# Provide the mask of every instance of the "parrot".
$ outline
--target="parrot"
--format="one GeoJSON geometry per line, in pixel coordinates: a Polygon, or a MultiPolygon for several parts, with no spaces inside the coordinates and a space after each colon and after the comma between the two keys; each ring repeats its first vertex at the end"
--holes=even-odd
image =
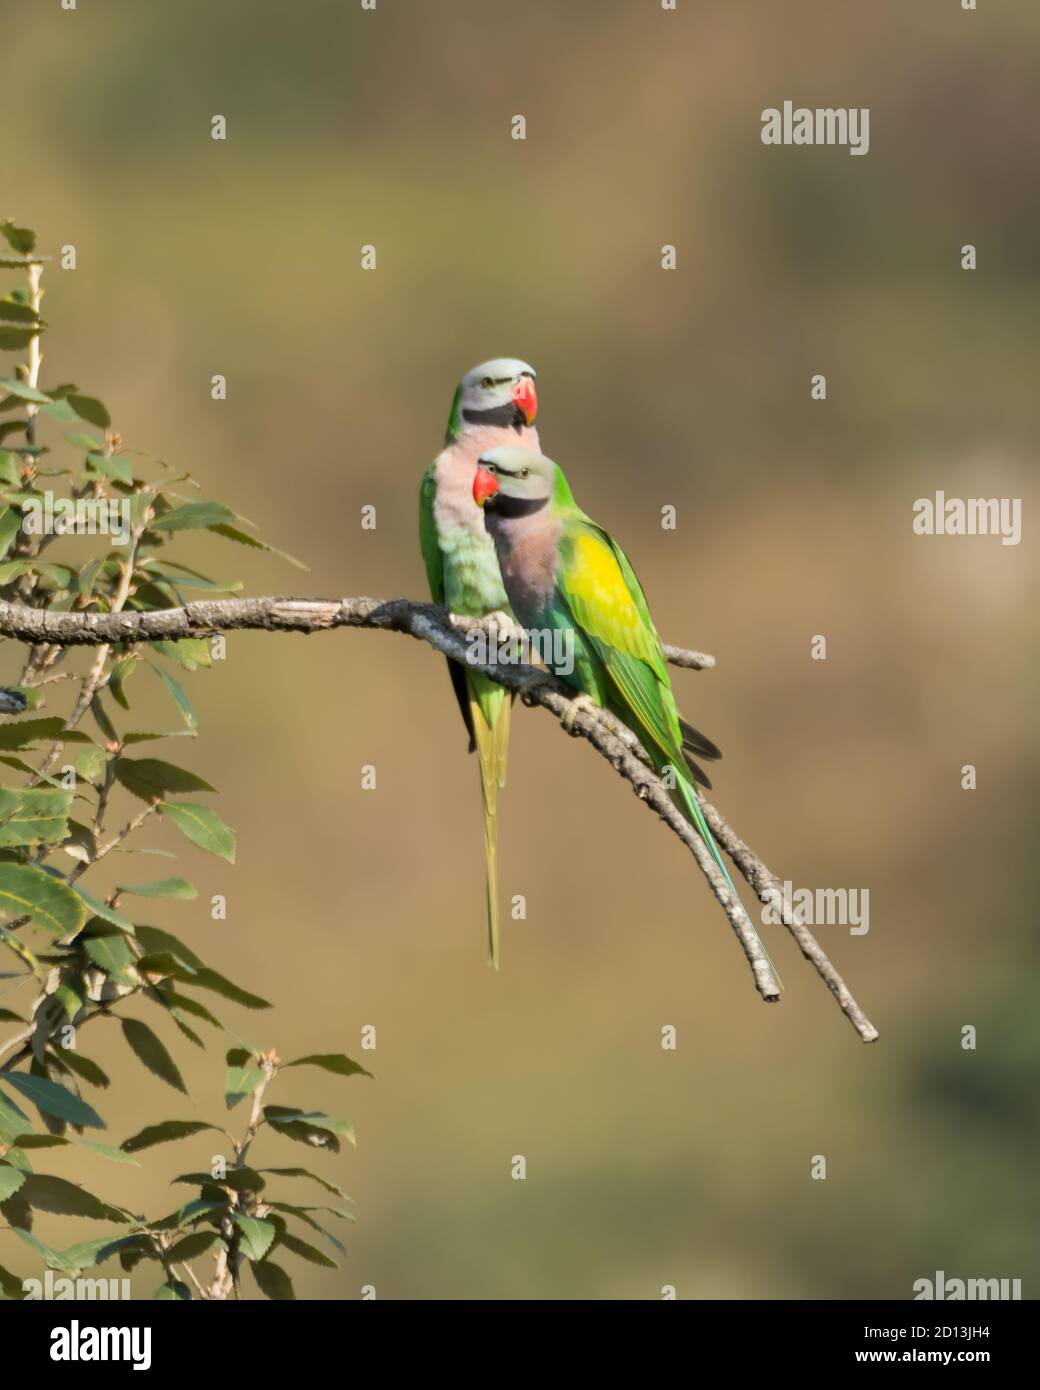
{"type": "Polygon", "coordinates": [[[496,548],[503,585],[514,616],[525,629],[562,635],[565,644],[546,643],[541,659],[578,694],[570,720],[582,703],[606,709],[637,736],[659,775],[672,770],[671,798],[704,843],[728,885],[756,940],[762,944],[742,905],[699,804],[696,787],[712,785],[692,755],[711,761],[722,756],[716,745],[680,717],[659,638],[642,589],[626,555],[614,539],[578,507],[561,467],[540,453],[513,444],[483,452],[473,482],[473,496],[496,548]]]}
{"type": "MultiPolygon", "coordinates": [[[[536,371],[520,359],[500,358],[481,363],[463,377],[454,394],[443,448],[423,475],[420,490],[419,525],[421,549],[432,600],[447,607],[452,614],[480,618],[498,611],[511,618],[494,548],[472,493],[480,453],[514,442],[538,452],[536,371]]],[[[449,672],[469,737],[470,752],[476,750],[480,773],[484,829],[489,965],[498,970],[500,957],[497,864],[497,792],[505,785],[512,696],[482,673],[448,660],[449,672]]]]}

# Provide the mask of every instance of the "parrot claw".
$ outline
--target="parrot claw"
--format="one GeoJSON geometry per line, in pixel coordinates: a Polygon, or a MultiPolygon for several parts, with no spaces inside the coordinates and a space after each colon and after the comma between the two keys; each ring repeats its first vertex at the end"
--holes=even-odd
{"type": "Polygon", "coordinates": [[[586,693],[582,693],[573,698],[561,720],[563,727],[568,733],[572,733],[574,722],[579,712],[583,709],[599,710],[596,702],[586,693]]]}

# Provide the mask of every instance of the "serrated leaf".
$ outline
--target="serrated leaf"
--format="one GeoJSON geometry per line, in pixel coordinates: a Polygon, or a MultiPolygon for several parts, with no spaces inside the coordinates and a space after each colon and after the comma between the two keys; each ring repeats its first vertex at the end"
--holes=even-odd
{"type": "Polygon", "coordinates": [[[0,390],[9,395],[15,396],[26,401],[39,404],[50,403],[52,398],[36,388],[30,386],[16,379],[0,379],[0,390]]]}
{"type": "Polygon", "coordinates": [[[63,742],[90,743],[89,738],[77,730],[65,730],[65,720],[58,717],[39,717],[0,726],[0,749],[9,750],[25,750],[41,740],[53,740],[60,737],[63,742]]]}
{"type": "Polygon", "coordinates": [[[273,1007],[268,1001],[241,988],[214,970],[204,967],[191,978],[191,983],[199,987],[207,988],[247,1008],[264,1009],[273,1007]]]}
{"type": "Polygon", "coordinates": [[[0,847],[9,847],[60,843],[68,835],[68,817],[73,794],[71,790],[43,788],[8,789],[0,787],[0,847]]]}
{"type": "Polygon", "coordinates": [[[289,1177],[305,1177],[317,1183],[326,1190],[346,1201],[352,1200],[346,1192],[336,1184],[315,1173],[300,1167],[278,1167],[259,1169],[261,1173],[289,1177]]]}
{"type": "Polygon", "coordinates": [[[160,680],[169,692],[182,716],[188,729],[195,731],[198,723],[197,716],[190,700],[180,683],[169,673],[149,663],[149,667],[160,680]]]}
{"type": "Polygon", "coordinates": [[[198,896],[198,889],[192,884],[181,877],[171,877],[166,879],[140,884],[118,885],[119,894],[130,894],[142,897],[155,898],[171,898],[181,900],[195,900],[198,896]]]}
{"type": "Polygon", "coordinates": [[[187,1285],[180,1281],[175,1279],[162,1284],[153,1295],[153,1301],[165,1301],[169,1300],[186,1301],[191,1301],[191,1292],[187,1285]]]}
{"type": "Polygon", "coordinates": [[[267,1074],[261,1068],[244,1066],[228,1066],[225,1082],[225,1099],[228,1110],[232,1109],[255,1090],[265,1079],[267,1074]]]}
{"type": "Polygon", "coordinates": [[[203,961],[173,934],[151,926],[140,926],[137,930],[137,936],[139,941],[149,954],[166,953],[178,958],[195,971],[203,966],[203,961]]]}
{"type": "Polygon", "coordinates": [[[232,1220],[241,1232],[241,1250],[251,1261],[261,1261],[273,1242],[276,1232],[272,1223],[264,1219],[247,1216],[239,1212],[232,1212],[232,1220]]]}
{"type": "Polygon", "coordinates": [[[78,417],[102,429],[108,429],[111,424],[111,419],[107,410],[100,400],[77,393],[68,393],[65,398],[78,417]]]}
{"type": "Polygon", "coordinates": [[[182,1093],[187,1094],[187,1088],[176,1065],[161,1039],[145,1024],[137,1020],[123,1018],[121,1025],[125,1040],[145,1067],[154,1074],[182,1093]]]}
{"type": "Polygon", "coordinates": [[[125,979],[126,973],[129,968],[136,966],[136,959],[123,934],[113,928],[104,931],[100,930],[82,938],[82,945],[92,960],[110,975],[121,980],[125,979]]]}
{"type": "Polygon", "coordinates": [[[310,1065],[341,1076],[349,1076],[357,1074],[365,1075],[371,1078],[372,1074],[344,1054],[314,1054],[286,1063],[287,1067],[310,1065]]]}
{"type": "Polygon", "coordinates": [[[169,1250],[167,1256],[168,1261],[175,1264],[196,1258],[216,1246],[224,1243],[219,1233],[212,1231],[201,1231],[189,1234],[174,1244],[169,1250]]]}
{"type": "Polygon", "coordinates": [[[136,933],[133,923],[121,913],[86,890],[80,883],[73,888],[93,916],[110,925],[115,927],[127,936],[132,936],[136,933]]]}
{"type": "Polygon", "coordinates": [[[300,570],[307,571],[309,567],[301,561],[290,554],[271,545],[257,537],[242,529],[228,524],[221,524],[211,528],[213,532],[239,544],[275,555],[285,560],[300,570]]]}
{"type": "Polygon", "coordinates": [[[23,256],[31,256],[36,247],[36,235],[33,229],[17,227],[9,217],[0,226],[0,231],[12,249],[23,256]]]}
{"type": "Polygon", "coordinates": [[[22,1196],[33,1208],[59,1214],[92,1218],[122,1223],[128,1221],[126,1214],[104,1202],[89,1192],[75,1184],[64,1179],[44,1174],[27,1174],[21,1190],[22,1196]]]}
{"type": "Polygon", "coordinates": [[[296,1300],[291,1278],[281,1267],[268,1261],[258,1262],[254,1261],[251,1266],[254,1277],[263,1294],[269,1299],[280,1301],[296,1300]]]}
{"type": "Polygon", "coordinates": [[[26,1174],[18,1169],[0,1161],[0,1202],[4,1202],[15,1192],[21,1188],[25,1180],[26,1174]]]}
{"type": "Polygon", "coordinates": [[[94,1109],[80,1098],[72,1094],[64,1087],[41,1077],[13,1071],[0,1073],[0,1080],[13,1087],[42,1112],[80,1127],[105,1129],[106,1125],[94,1109]]]}
{"type": "Polygon", "coordinates": [[[236,844],[235,834],[214,810],[208,807],[186,802],[167,802],[158,808],[160,815],[165,819],[171,820],[190,842],[205,851],[213,854],[231,863],[235,862],[236,844]]]}
{"type": "Polygon", "coordinates": [[[286,1230],[280,1230],[278,1240],[278,1248],[283,1247],[311,1263],[328,1268],[339,1268],[338,1263],[312,1245],[302,1240],[286,1230]]]}
{"type": "Polygon", "coordinates": [[[208,528],[234,520],[234,513],[221,503],[200,501],[183,504],[172,509],[152,521],[149,529],[156,531],[174,532],[178,530],[208,528]]]}
{"type": "Polygon", "coordinates": [[[107,1089],[111,1083],[107,1074],[91,1059],[84,1057],[72,1048],[60,1048],[61,1062],[82,1079],[98,1088],[107,1089]]]}
{"type": "Polygon", "coordinates": [[[86,455],[86,462],[92,471],[113,479],[129,487],[133,482],[133,468],[128,458],[124,456],[93,451],[86,455]]]}
{"type": "Polygon", "coordinates": [[[193,791],[214,792],[215,788],[194,773],[158,759],[133,759],[122,756],[116,761],[116,777],[124,787],[139,798],[148,801],[163,797],[168,794],[180,794],[193,791]]]}
{"type": "Polygon", "coordinates": [[[129,1164],[133,1166],[140,1166],[137,1162],[121,1149],[95,1142],[80,1139],[76,1141],[77,1146],[87,1149],[110,1161],[122,1164],[129,1164]]]}
{"type": "Polygon", "coordinates": [[[148,1126],[124,1141],[121,1147],[124,1152],[132,1153],[164,1143],[188,1137],[206,1130],[215,1130],[219,1128],[207,1122],[192,1120],[171,1120],[159,1124],[148,1126]]]}
{"type": "Polygon", "coordinates": [[[9,912],[15,917],[29,915],[40,926],[61,937],[76,933],[85,923],[87,915],[85,904],[76,892],[63,881],[35,866],[0,862],[0,910],[9,912]]]}

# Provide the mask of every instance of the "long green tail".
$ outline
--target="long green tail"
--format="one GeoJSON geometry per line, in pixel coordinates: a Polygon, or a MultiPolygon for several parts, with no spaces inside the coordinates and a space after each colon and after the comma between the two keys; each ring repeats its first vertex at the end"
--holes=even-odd
{"type": "Polygon", "coordinates": [[[677,790],[680,794],[681,807],[690,822],[700,835],[721,872],[735,899],[755,939],[759,944],[779,984],[783,987],[782,982],[770,957],[741,900],[697,801],[695,791],[680,772],[676,772],[677,790]]]}

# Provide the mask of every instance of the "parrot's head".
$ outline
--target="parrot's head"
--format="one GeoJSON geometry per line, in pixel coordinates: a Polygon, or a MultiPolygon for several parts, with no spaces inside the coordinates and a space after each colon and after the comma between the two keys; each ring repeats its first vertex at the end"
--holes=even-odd
{"type": "MultiPolygon", "coordinates": [[[[485,510],[485,516],[511,518],[531,515],[545,507],[556,490],[561,476],[555,462],[540,453],[517,447],[503,447],[488,451],[481,456],[473,485],[474,502],[485,510]]],[[[494,522],[488,521],[489,530],[494,522]]]]}
{"type": "Polygon", "coordinates": [[[454,442],[467,427],[494,426],[515,429],[518,434],[533,424],[537,413],[536,373],[533,367],[519,359],[501,358],[485,362],[472,369],[463,378],[456,391],[447,433],[448,442],[454,442]]]}

